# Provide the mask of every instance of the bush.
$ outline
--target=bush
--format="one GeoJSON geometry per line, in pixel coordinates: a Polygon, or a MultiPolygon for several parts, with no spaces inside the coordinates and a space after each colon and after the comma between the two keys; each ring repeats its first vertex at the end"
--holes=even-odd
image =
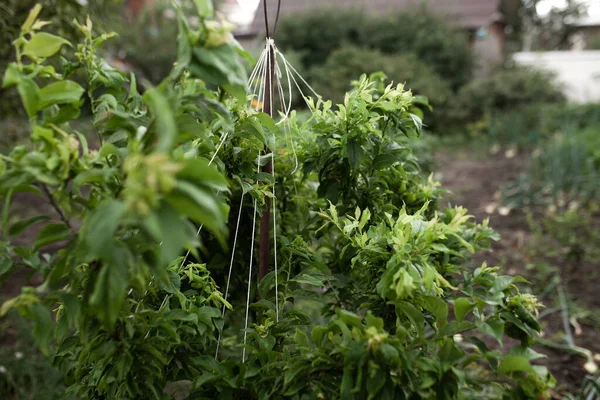
{"type": "Polygon", "coordinates": [[[17,146],[1,161],[0,192],[3,202],[1,264],[3,276],[26,264],[45,277],[38,288],[27,287],[0,307],[0,316],[14,309],[33,321],[36,345],[64,372],[68,394],[85,399],[150,398],[360,398],[493,398],[516,399],[545,397],[554,380],[543,366],[531,366],[540,355],[530,349],[541,326],[535,317],[539,302],[516,287],[522,278],[502,275],[496,267],[469,268],[472,252],[488,248],[497,235],[486,225],[473,222],[461,206],[438,211],[436,183],[420,174],[418,161],[405,144],[406,137],[417,138],[423,130],[417,100],[401,87],[361,78],[335,111],[330,101],[312,104],[313,117],[300,124],[292,114],[286,126],[247,107],[244,71],[226,27],[204,21],[212,16],[210,1],[197,1],[200,25],[193,29],[179,16],[178,63],[160,85],[139,95],[134,80],[111,68],[94,52],[109,36],[94,37],[90,25],[78,25],[85,37],[55,76],[46,66],[64,42],[60,37],[42,35],[27,22],[16,46],[20,57],[5,73],[4,85],[17,87],[29,118],[30,147],[17,146]],[[276,199],[279,268],[257,281],[248,266],[252,261],[256,216],[268,208],[270,198],[276,199]],[[56,212],[19,221],[11,212],[15,194],[23,192],[41,196],[56,212]],[[73,128],[84,93],[90,97],[96,131],[102,139],[98,150],[89,149],[84,136],[73,128]],[[297,153],[304,169],[294,170],[284,126],[300,139],[297,153]],[[481,338],[485,335],[501,344],[506,335],[521,342],[505,352],[490,348],[481,338]],[[13,239],[30,227],[38,229],[32,246],[13,246],[13,239]],[[225,264],[244,267],[234,270],[231,288],[222,293],[227,281],[217,273],[225,264]],[[278,173],[275,177],[256,168],[274,157],[278,173]],[[84,88],[68,78],[77,68],[88,78],[84,88]],[[264,148],[278,145],[273,156],[264,156],[264,148]],[[46,249],[53,243],[61,248],[52,254],[46,249]],[[232,251],[243,256],[230,264],[232,251]],[[207,90],[206,83],[219,87],[219,91],[207,90]]]}
{"type": "Polygon", "coordinates": [[[542,104],[565,103],[565,97],[553,79],[553,75],[547,72],[523,67],[516,67],[501,70],[488,77],[474,79],[466,85],[459,91],[455,109],[456,116],[463,120],[478,121],[486,115],[493,116],[497,113],[501,113],[513,110],[521,110],[525,107],[542,104]]]}
{"type": "Polygon", "coordinates": [[[530,150],[542,145],[554,135],[561,132],[574,132],[583,131],[589,128],[600,128],[600,104],[571,104],[556,103],[552,104],[539,104],[523,105],[519,108],[502,111],[495,111],[491,114],[486,115],[480,120],[467,125],[467,130],[471,136],[481,136],[495,144],[516,146],[521,148],[530,150]]]}
{"type": "Polygon", "coordinates": [[[329,9],[325,8],[291,16],[283,16],[277,29],[277,46],[288,51],[295,51],[300,53],[303,67],[307,68],[325,63],[330,54],[336,49],[345,45],[363,45],[364,26],[367,22],[367,18],[363,12],[346,8],[338,9],[329,9]]]}
{"type": "MultiPolygon", "coordinates": [[[[435,110],[444,110],[452,97],[452,92],[447,82],[445,81],[426,64],[413,54],[391,55],[384,54],[377,50],[367,50],[354,47],[342,47],[331,54],[324,65],[313,68],[310,73],[311,81],[319,94],[336,102],[342,102],[344,95],[350,87],[351,81],[363,73],[369,74],[381,71],[392,81],[398,83],[404,83],[406,87],[411,88],[414,94],[425,96],[430,99],[435,110]]],[[[433,122],[428,118],[429,125],[433,122]]]]}
{"type": "Polygon", "coordinates": [[[533,153],[527,170],[518,180],[507,187],[504,193],[504,201],[511,206],[515,207],[538,206],[546,206],[562,209],[582,206],[590,202],[596,202],[600,200],[600,139],[600,126],[582,131],[573,132],[569,131],[556,134],[547,141],[541,143],[533,153]]]}
{"type": "Polygon", "coordinates": [[[414,54],[440,76],[448,81],[454,90],[470,80],[472,67],[472,57],[467,35],[421,8],[415,8],[387,17],[367,17],[363,12],[348,10],[318,10],[287,18],[283,18],[277,32],[277,42],[280,47],[287,50],[294,50],[302,53],[304,66],[309,67],[325,63],[329,55],[336,49],[348,45],[379,50],[387,54],[414,54]]]}
{"type": "MultiPolygon", "coordinates": [[[[35,4],[40,3],[43,7],[42,20],[52,22],[47,28],[48,31],[59,35],[72,42],[77,42],[79,34],[72,24],[73,19],[82,20],[89,14],[93,15],[95,19],[104,21],[112,12],[114,5],[118,4],[121,0],[98,0],[90,2],[89,6],[83,6],[84,3],[77,0],[3,0],[0,6],[0,73],[4,72],[10,61],[14,61],[12,42],[19,37],[21,25],[30,10],[35,4]]],[[[13,115],[22,111],[18,99],[13,92],[8,92],[0,89],[0,116],[13,115]]]]}
{"type": "Polygon", "coordinates": [[[600,129],[600,103],[590,103],[588,104],[569,104],[549,105],[540,110],[540,129],[547,132],[552,133],[558,132],[562,130],[580,131],[595,127],[600,129]]]}
{"type": "Polygon", "coordinates": [[[452,25],[424,8],[411,8],[405,11],[386,18],[374,18],[366,26],[363,36],[363,44],[368,47],[378,49],[385,53],[413,53],[444,79],[449,82],[452,89],[456,90],[470,80],[472,76],[473,58],[467,33],[452,25]]]}
{"type": "Polygon", "coordinates": [[[62,374],[53,367],[50,361],[45,358],[37,349],[32,333],[33,329],[32,323],[19,317],[16,312],[12,312],[0,322],[0,398],[7,400],[54,400],[62,397],[65,391],[65,387],[62,374]]]}

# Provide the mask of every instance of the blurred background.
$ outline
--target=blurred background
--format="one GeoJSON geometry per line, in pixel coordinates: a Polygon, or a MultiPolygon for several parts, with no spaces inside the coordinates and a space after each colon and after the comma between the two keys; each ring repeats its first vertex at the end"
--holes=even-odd
{"type": "MultiPolygon", "coordinates": [[[[403,83],[417,94],[427,96],[434,109],[426,115],[427,135],[412,145],[427,167],[448,191],[446,203],[465,205],[477,219],[491,218],[491,225],[503,235],[491,254],[480,257],[531,280],[546,307],[541,317],[547,328],[538,345],[557,381],[557,399],[584,393],[586,399],[599,398],[581,385],[585,375],[598,376],[589,360],[600,362],[600,297],[598,293],[600,263],[600,0],[281,0],[281,15],[274,39],[278,47],[318,93],[339,103],[361,73],[384,72],[391,81],[403,83]]],[[[41,19],[54,22],[49,29],[74,42],[80,40],[72,22],[90,15],[98,32],[115,31],[120,35],[108,42],[105,57],[117,68],[137,74],[138,80],[159,84],[175,61],[177,28],[172,1],[161,0],[1,0],[0,5],[0,74],[14,57],[11,44],[32,6],[43,4],[41,19]]],[[[57,399],[62,393],[61,377],[33,347],[29,325],[9,318],[0,320],[0,399],[57,399]]],[[[262,50],[266,30],[262,6],[257,0],[215,0],[220,16],[236,24],[235,37],[254,57],[262,50]]],[[[15,90],[0,90],[0,153],[27,138],[27,122],[15,90]]],[[[0,277],[0,300],[20,291],[20,286],[36,278],[32,273],[8,280],[0,277]]],[[[194,23],[193,0],[176,0],[194,23]]],[[[267,6],[272,29],[278,1],[270,0],[267,6]]],[[[301,113],[303,101],[297,101],[296,107],[301,113]]]]}

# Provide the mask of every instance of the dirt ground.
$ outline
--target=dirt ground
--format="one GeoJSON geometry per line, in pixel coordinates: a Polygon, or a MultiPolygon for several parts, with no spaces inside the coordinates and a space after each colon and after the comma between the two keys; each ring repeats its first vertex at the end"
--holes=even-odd
{"type": "MultiPolygon", "coordinates": [[[[435,169],[443,187],[451,192],[446,195],[445,203],[465,206],[478,221],[490,217],[490,225],[501,234],[501,240],[495,243],[491,253],[477,255],[475,262],[487,261],[489,265],[501,265],[508,274],[517,274],[534,281],[534,272],[526,268],[526,264],[532,260],[528,258],[528,249],[532,244],[532,234],[525,215],[517,210],[512,210],[506,215],[501,215],[498,203],[501,187],[517,177],[526,164],[525,157],[517,155],[508,159],[504,153],[489,155],[483,159],[478,155],[468,149],[449,153],[441,152],[436,155],[435,169]]],[[[557,259],[555,264],[559,269],[568,298],[579,306],[592,310],[600,308],[600,297],[598,290],[600,266],[583,263],[574,272],[557,259]]],[[[576,391],[580,388],[587,371],[583,367],[587,360],[566,350],[552,348],[545,346],[537,346],[536,350],[548,356],[545,362],[557,380],[557,398],[561,398],[560,392],[563,390],[576,391]]],[[[587,325],[580,320],[580,329],[573,327],[575,345],[588,349],[594,354],[600,353],[600,327],[587,325]]],[[[563,320],[559,311],[550,314],[542,319],[544,327],[543,337],[562,344],[564,335],[563,320]]],[[[542,300],[548,309],[559,305],[557,290],[553,290],[542,300]]],[[[533,288],[539,291],[543,288],[533,288]]]]}

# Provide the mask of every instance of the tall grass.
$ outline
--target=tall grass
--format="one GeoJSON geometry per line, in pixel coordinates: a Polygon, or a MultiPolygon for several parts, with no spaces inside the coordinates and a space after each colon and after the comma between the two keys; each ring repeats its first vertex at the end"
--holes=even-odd
{"type": "Polygon", "coordinates": [[[519,208],[527,206],[550,205],[561,208],[576,207],[595,201],[600,201],[600,126],[577,131],[567,130],[556,134],[546,141],[540,142],[533,152],[528,168],[515,182],[507,186],[504,191],[504,202],[510,206],[519,208]]]}

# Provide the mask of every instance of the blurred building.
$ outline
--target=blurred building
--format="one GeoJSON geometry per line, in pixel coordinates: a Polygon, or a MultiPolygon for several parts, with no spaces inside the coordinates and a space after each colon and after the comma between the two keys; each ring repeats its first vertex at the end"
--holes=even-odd
{"type": "MultiPolygon", "coordinates": [[[[360,9],[369,14],[382,15],[412,7],[420,7],[424,5],[432,12],[441,16],[469,33],[477,62],[477,75],[484,75],[504,59],[505,35],[505,13],[517,13],[520,0],[351,0],[281,0],[281,17],[288,17],[293,14],[300,13],[315,9],[323,8],[338,9],[342,7],[360,9]]],[[[259,6],[255,13],[254,20],[247,29],[238,31],[236,36],[245,48],[255,47],[257,39],[264,37],[265,29],[263,8],[259,6]]],[[[268,14],[275,16],[277,8],[277,1],[268,1],[268,14]]]]}
{"type": "Polygon", "coordinates": [[[571,39],[572,46],[574,50],[583,50],[585,49],[600,50],[600,15],[590,15],[579,19],[572,24],[576,29],[574,33],[572,34],[571,39]]]}

